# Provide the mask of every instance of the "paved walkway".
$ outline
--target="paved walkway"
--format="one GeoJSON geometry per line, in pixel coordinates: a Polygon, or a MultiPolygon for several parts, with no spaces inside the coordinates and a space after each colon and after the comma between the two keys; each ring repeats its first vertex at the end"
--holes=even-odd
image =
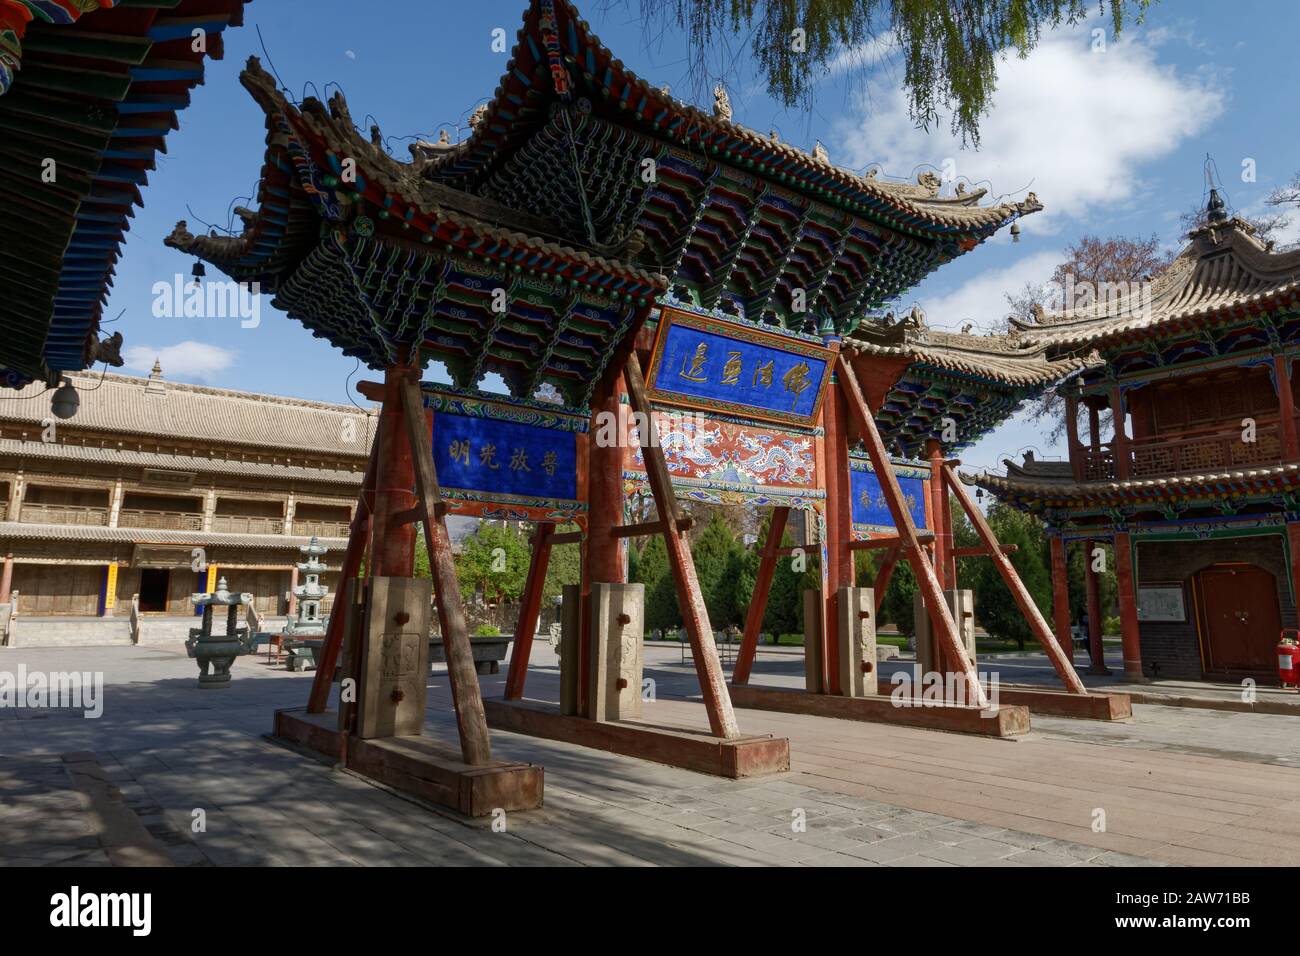
{"type": "MultiPolygon", "coordinates": [[[[508,816],[505,832],[434,810],[262,738],[275,707],[301,705],[311,679],[248,657],[238,660],[231,689],[201,692],[195,685],[196,668],[177,647],[0,649],[0,671],[89,669],[105,672],[104,714],[98,720],[56,711],[0,710],[0,862],[86,865],[168,860],[176,864],[482,864],[1083,865],[1235,863],[1300,863],[1296,810],[1300,808],[1300,777],[1287,764],[1297,759],[1300,718],[1144,706],[1123,726],[1036,717],[1029,737],[1006,741],[791,715],[740,711],[742,729],[791,737],[793,772],[753,781],[728,781],[554,742],[494,732],[496,754],[546,766],[546,808],[508,816]],[[1106,832],[1092,831],[1097,809],[1106,813],[1106,832]]],[[[645,656],[659,698],[646,711],[656,722],[704,727],[692,672],[675,649],[650,649],[645,656]]],[[[428,731],[446,738],[455,732],[442,670],[431,677],[428,731]]],[[[559,675],[548,647],[539,646],[528,695],[553,698],[559,675]]],[[[797,682],[802,662],[759,656],[756,682],[797,682]]],[[[484,679],[485,694],[499,693],[504,674],[484,679]]]]}

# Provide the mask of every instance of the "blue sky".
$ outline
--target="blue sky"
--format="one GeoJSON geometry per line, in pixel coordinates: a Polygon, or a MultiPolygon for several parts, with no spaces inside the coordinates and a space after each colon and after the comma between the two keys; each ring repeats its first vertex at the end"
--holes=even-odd
{"type": "MultiPolygon", "coordinates": [[[[1096,42],[1103,20],[1052,32],[1029,58],[1007,60],[979,150],[962,149],[943,123],[927,134],[910,125],[895,67],[878,63],[863,95],[858,73],[837,70],[820,82],[812,111],[787,111],[769,99],[743,64],[725,74],[736,120],[809,149],[819,139],[837,164],[861,170],[876,162],[889,177],[910,178],[923,166],[955,169],[957,176],[1020,199],[1031,188],[1048,209],[1024,221],[1021,243],[999,236],[945,268],[901,300],[900,308],[921,305],[932,325],[992,327],[1005,312],[1003,293],[1047,278],[1062,249],[1084,234],[1158,235],[1170,247],[1179,243],[1179,215],[1202,200],[1204,156],[1212,154],[1234,209],[1257,213],[1267,193],[1300,170],[1300,72],[1293,68],[1300,9],[1288,0],[1163,0],[1150,8],[1145,25],[1096,42]],[[1245,160],[1253,160],[1255,182],[1242,181],[1245,160]]],[[[251,207],[263,149],[263,116],[236,78],[249,54],[263,56],[258,29],[278,76],[297,95],[343,88],[357,122],[377,119],[395,154],[405,157],[407,137],[463,136],[471,109],[491,97],[509,55],[491,52],[492,30],[502,27],[513,42],[525,0],[391,0],[378,10],[344,0],[253,0],[244,27],[225,34],[226,59],[212,63],[150,181],[130,232],[106,316],[123,315],[105,331],[121,330],[130,372],[145,373],[158,354],[168,378],[331,401],[359,400],[348,384],[356,364],[264,302],[259,326],[246,329],[233,319],[154,318],[152,285],[189,272],[193,260],[161,244],[176,222],[228,224],[232,199],[251,207]]],[[[688,76],[683,39],[669,32],[649,36],[635,16],[639,0],[579,0],[579,7],[607,46],[639,75],[705,107],[712,98],[688,76]]],[[[996,466],[1002,457],[1033,447],[1044,457],[1061,454],[1021,415],[962,455],[970,466],[996,466]]],[[[1295,224],[1285,238],[1300,240],[1295,224]]]]}

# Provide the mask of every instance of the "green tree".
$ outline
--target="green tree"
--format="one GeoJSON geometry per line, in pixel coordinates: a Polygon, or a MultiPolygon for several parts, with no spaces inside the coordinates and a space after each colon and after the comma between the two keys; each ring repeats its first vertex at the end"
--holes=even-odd
{"type": "Polygon", "coordinates": [[[904,637],[914,637],[915,631],[913,596],[917,589],[917,584],[909,563],[901,556],[894,569],[885,596],[881,611],[882,618],[895,626],[904,637]]]}
{"type": "Polygon", "coordinates": [[[1024,58],[1037,44],[1043,32],[1064,23],[1074,25],[1096,10],[1108,10],[1111,31],[1118,36],[1128,19],[1140,23],[1150,0],[640,0],[647,35],[656,35],[671,22],[688,34],[688,61],[693,76],[702,78],[735,72],[735,37],[750,37],[750,52],[771,96],[788,106],[810,107],[813,91],[834,62],[857,58],[864,83],[870,60],[864,51],[881,46],[901,57],[903,81],[913,121],[927,129],[937,121],[941,111],[951,113],[951,127],[965,141],[978,145],[979,119],[988,111],[996,87],[997,65],[1011,51],[1024,58]]]}
{"type": "Polygon", "coordinates": [[[530,550],[517,530],[486,521],[481,524],[476,532],[463,540],[461,553],[455,559],[458,581],[465,597],[480,591],[488,601],[517,601],[522,593],[530,560],[530,550]]]}
{"type": "MultiPolygon", "coordinates": [[[[549,607],[556,597],[561,594],[563,585],[579,584],[581,580],[581,546],[577,543],[552,546],[548,566],[543,588],[543,602],[549,607]]],[[[557,526],[557,533],[577,530],[577,525],[557,526]]]]}
{"type": "Polygon", "coordinates": [[[708,522],[690,545],[697,575],[711,624],[717,631],[737,622],[737,609],[735,581],[740,562],[743,557],[740,544],[731,525],[721,513],[713,511],[708,522]]]}
{"type": "MultiPolygon", "coordinates": [[[[990,527],[1001,544],[1014,544],[1019,549],[1009,557],[1011,562],[1032,598],[1047,620],[1051,620],[1051,602],[1050,559],[1044,526],[1037,518],[1000,502],[990,508],[987,516],[990,527]]],[[[979,559],[973,582],[976,619],[994,639],[1014,640],[1022,651],[1033,635],[1010,591],[990,559],[979,559]]]]}

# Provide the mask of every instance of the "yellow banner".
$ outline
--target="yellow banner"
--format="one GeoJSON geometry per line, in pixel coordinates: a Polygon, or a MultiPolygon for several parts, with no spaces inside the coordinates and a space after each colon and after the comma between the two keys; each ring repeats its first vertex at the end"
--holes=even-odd
{"type": "Polygon", "coordinates": [[[104,605],[105,610],[111,610],[115,607],[116,601],[116,591],[119,569],[118,565],[115,561],[107,566],[107,570],[104,605]]]}
{"type": "Polygon", "coordinates": [[[212,593],[216,590],[217,576],[218,569],[216,564],[210,564],[207,569],[207,574],[206,593],[212,593]]]}

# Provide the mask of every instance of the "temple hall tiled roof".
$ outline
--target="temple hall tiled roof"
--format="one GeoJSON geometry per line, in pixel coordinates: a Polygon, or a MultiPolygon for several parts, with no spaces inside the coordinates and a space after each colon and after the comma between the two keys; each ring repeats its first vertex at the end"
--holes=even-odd
{"type": "MultiPolygon", "coordinates": [[[[212,447],[212,468],[228,460],[228,450],[239,447],[286,455],[328,452],[329,456],[354,457],[363,464],[375,431],[375,412],[355,407],[165,381],[158,366],[148,379],[114,374],[74,373],[67,376],[79,393],[80,408],[66,427],[137,437],[146,442],[159,439],[206,443],[212,447]]],[[[52,394],[41,385],[32,384],[0,403],[0,422],[31,423],[35,439],[49,419],[52,394]]],[[[177,467],[177,461],[159,462],[158,467],[177,467]]]]}
{"type": "Polygon", "coordinates": [[[1300,301],[1300,250],[1276,254],[1253,235],[1254,229],[1242,219],[1223,217],[1192,232],[1189,244],[1167,268],[1147,282],[1122,284],[1113,290],[1089,290],[1090,302],[1066,311],[1037,313],[1035,321],[1012,320],[1027,342],[1054,350],[1078,349],[1118,340],[1175,332],[1204,321],[1261,312],[1300,301]]]}

